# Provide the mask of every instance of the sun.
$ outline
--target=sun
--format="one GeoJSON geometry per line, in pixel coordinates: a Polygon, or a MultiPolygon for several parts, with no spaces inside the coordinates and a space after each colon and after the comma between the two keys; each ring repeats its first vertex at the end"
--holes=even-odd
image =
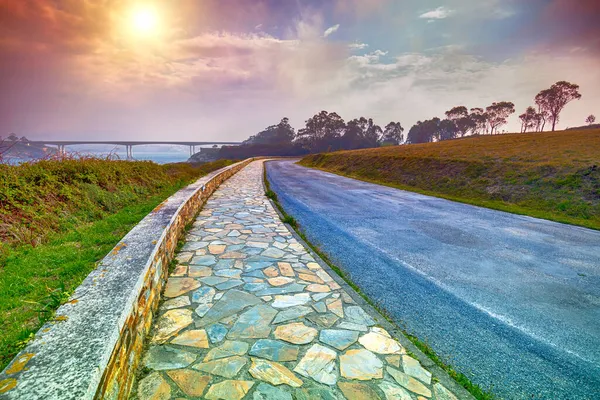
{"type": "Polygon", "coordinates": [[[133,30],[137,34],[146,36],[156,34],[158,30],[159,26],[159,16],[157,11],[154,7],[150,6],[140,6],[131,11],[131,26],[133,30]]]}

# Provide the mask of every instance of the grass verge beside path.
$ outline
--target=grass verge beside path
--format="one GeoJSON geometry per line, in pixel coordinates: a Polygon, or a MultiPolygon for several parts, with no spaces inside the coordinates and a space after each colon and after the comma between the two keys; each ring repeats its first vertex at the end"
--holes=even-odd
{"type": "Polygon", "coordinates": [[[459,384],[462,386],[478,400],[498,400],[497,396],[483,389],[478,385],[471,382],[469,378],[457,371],[451,366],[443,362],[440,358],[427,343],[422,341],[415,336],[410,334],[395,321],[389,317],[388,313],[363,293],[360,289],[344,272],[341,268],[334,264],[324,252],[307,238],[296,219],[285,211],[278,199],[277,194],[271,190],[266,171],[266,164],[263,172],[266,191],[265,195],[271,199],[283,217],[282,221],[291,226],[294,230],[315,253],[359,295],[393,325],[399,328],[407,339],[414,344],[417,348],[431,359],[435,364],[441,368],[459,384]]]}
{"type": "Polygon", "coordinates": [[[600,130],[570,131],[483,136],[433,143],[408,145],[310,155],[300,161],[301,165],[365,181],[483,207],[600,230],[600,130]]]}
{"type": "MultiPolygon", "coordinates": [[[[150,163],[136,166],[128,165],[125,170],[115,166],[119,175],[134,170],[134,174],[119,177],[128,186],[122,192],[106,190],[99,186],[92,187],[88,182],[81,186],[72,182],[63,182],[62,187],[76,193],[81,187],[85,188],[83,194],[89,202],[85,205],[89,211],[84,218],[77,214],[78,210],[65,200],[39,207],[22,208],[33,215],[25,221],[12,220],[12,224],[22,223],[24,227],[12,226],[8,228],[20,231],[40,232],[38,245],[3,242],[0,257],[0,338],[0,370],[2,370],[42,325],[53,317],[55,311],[94,268],[98,262],[116,245],[127,232],[163,201],[178,190],[208,173],[232,163],[224,160],[195,166],[182,163],[162,166],[150,163]],[[29,225],[41,216],[35,214],[35,210],[44,215],[48,212],[55,212],[59,209],[61,214],[56,225],[38,224],[32,230],[29,225]],[[151,172],[162,173],[159,184],[136,185],[135,183],[146,168],[151,172]],[[101,203],[84,195],[89,192],[100,193],[101,203]],[[107,200],[111,205],[110,209],[103,205],[107,200]]],[[[8,207],[1,201],[7,198],[6,192],[0,191],[0,210],[6,212],[8,207]]],[[[18,188],[22,192],[40,192],[40,187],[18,188]]],[[[42,166],[36,166],[37,173],[55,175],[42,166]]],[[[111,161],[100,160],[98,167],[105,168],[111,161]]],[[[58,163],[50,168],[61,168],[58,163]]],[[[96,168],[92,166],[92,174],[96,173],[96,168]]]]}

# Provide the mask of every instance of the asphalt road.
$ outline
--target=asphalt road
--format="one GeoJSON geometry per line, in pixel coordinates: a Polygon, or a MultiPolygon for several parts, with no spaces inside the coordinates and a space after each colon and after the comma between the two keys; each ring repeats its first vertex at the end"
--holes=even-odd
{"type": "Polygon", "coordinates": [[[600,232],[577,227],[472,206],[359,181],[299,166],[290,161],[267,162],[268,178],[284,209],[298,220],[310,241],[319,246],[368,296],[388,312],[395,321],[426,342],[445,360],[476,383],[505,399],[600,399],[600,232]]]}

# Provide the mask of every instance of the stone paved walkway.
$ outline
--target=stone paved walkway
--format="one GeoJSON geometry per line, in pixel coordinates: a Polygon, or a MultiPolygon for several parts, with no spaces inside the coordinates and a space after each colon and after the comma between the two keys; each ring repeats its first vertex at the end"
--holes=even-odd
{"type": "Polygon", "coordinates": [[[318,264],[282,223],[263,192],[263,161],[256,161],[223,184],[207,203],[188,235],[186,243],[177,257],[178,265],[169,279],[164,294],[164,300],[152,331],[151,343],[142,363],[149,372],[139,383],[136,396],[141,399],[203,398],[210,399],[386,399],[417,400],[424,399],[457,400],[452,393],[432,378],[431,374],[405,352],[404,348],[373,320],[318,264]]]}

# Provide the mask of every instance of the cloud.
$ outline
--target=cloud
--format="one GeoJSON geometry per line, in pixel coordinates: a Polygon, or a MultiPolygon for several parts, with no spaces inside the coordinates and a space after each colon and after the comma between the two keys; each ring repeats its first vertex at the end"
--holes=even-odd
{"type": "Polygon", "coordinates": [[[323,37],[327,37],[336,32],[340,28],[340,24],[335,24],[337,25],[332,26],[325,30],[324,34],[323,32],[323,37]]]}
{"type": "Polygon", "coordinates": [[[435,9],[424,13],[419,16],[419,18],[423,19],[427,19],[431,20],[436,19],[444,19],[449,17],[454,14],[455,10],[448,9],[442,6],[439,7],[435,9]]]}
{"type": "Polygon", "coordinates": [[[354,43],[350,43],[348,46],[352,51],[356,51],[365,49],[370,46],[369,45],[365,43],[355,42],[354,43]]]}

